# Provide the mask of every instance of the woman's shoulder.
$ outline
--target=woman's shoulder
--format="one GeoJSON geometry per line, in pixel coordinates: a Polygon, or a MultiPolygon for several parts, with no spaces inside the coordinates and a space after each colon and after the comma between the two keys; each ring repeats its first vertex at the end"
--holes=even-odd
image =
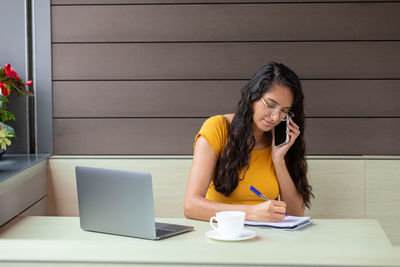
{"type": "Polygon", "coordinates": [[[225,114],[221,115],[228,123],[230,125],[233,119],[234,115],[233,113],[229,114],[225,114]]]}
{"type": "Polygon", "coordinates": [[[200,130],[195,138],[195,146],[200,135],[205,138],[217,154],[217,157],[219,157],[222,150],[226,143],[227,138],[229,129],[229,124],[231,120],[230,116],[225,116],[230,114],[223,115],[216,115],[208,118],[203,124],[200,130]]]}
{"type": "Polygon", "coordinates": [[[233,118],[233,114],[224,114],[222,115],[217,115],[210,117],[204,122],[203,126],[205,126],[215,128],[229,128],[229,126],[233,118]]]}
{"type": "Polygon", "coordinates": [[[220,142],[224,143],[228,133],[231,120],[232,122],[233,114],[225,114],[223,115],[216,115],[208,118],[203,124],[200,130],[199,135],[206,137],[211,140],[211,139],[218,140],[218,142],[220,142]]]}

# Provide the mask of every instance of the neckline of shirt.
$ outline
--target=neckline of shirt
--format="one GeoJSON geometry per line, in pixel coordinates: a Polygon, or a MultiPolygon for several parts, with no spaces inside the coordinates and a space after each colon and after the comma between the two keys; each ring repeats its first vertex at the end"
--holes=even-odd
{"type": "Polygon", "coordinates": [[[253,148],[252,152],[255,151],[255,152],[262,151],[266,150],[271,148],[271,146],[267,146],[267,147],[260,149],[256,149],[258,150],[254,149],[253,148]]]}

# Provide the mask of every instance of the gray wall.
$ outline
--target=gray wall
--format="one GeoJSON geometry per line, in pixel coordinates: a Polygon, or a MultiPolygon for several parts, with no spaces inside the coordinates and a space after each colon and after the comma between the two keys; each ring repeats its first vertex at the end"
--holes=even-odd
{"type": "Polygon", "coordinates": [[[34,81],[33,87],[28,89],[34,92],[34,98],[10,96],[9,110],[15,115],[17,120],[6,122],[14,127],[17,137],[12,140],[12,145],[7,148],[7,153],[13,154],[40,153],[53,153],[52,108],[51,38],[51,33],[50,0],[0,0],[2,14],[0,17],[0,25],[2,25],[2,40],[0,43],[0,63],[2,66],[7,63],[11,64],[19,75],[25,82],[28,78],[28,72],[30,73],[29,78],[34,81]]]}
{"type": "Polygon", "coordinates": [[[400,104],[400,65],[400,1],[364,2],[358,1],[335,3],[324,1],[283,3],[267,1],[181,1],[119,0],[52,0],[53,91],[54,153],[59,154],[192,154],[193,137],[207,116],[232,112],[239,98],[239,90],[259,67],[272,60],[285,63],[298,73],[303,83],[306,101],[306,138],[308,154],[378,154],[389,155],[400,154],[400,104]]]}
{"type": "Polygon", "coordinates": [[[35,138],[35,153],[53,153],[53,123],[52,108],[53,104],[52,93],[52,83],[51,38],[51,5],[50,0],[32,0],[32,27],[33,31],[32,52],[32,65],[35,94],[34,110],[35,116],[34,126],[35,138]]]}
{"type": "MultiPolygon", "coordinates": [[[[25,0],[1,0],[1,6],[0,25],[2,25],[1,30],[0,53],[0,65],[3,66],[9,62],[21,78],[26,81],[27,75],[27,48],[25,10],[26,12],[25,0]]],[[[7,124],[11,125],[14,129],[18,138],[12,140],[12,145],[7,148],[7,153],[29,153],[29,141],[28,118],[28,105],[26,96],[22,98],[11,95],[9,98],[8,109],[15,115],[16,121],[8,121],[7,124]]]]}

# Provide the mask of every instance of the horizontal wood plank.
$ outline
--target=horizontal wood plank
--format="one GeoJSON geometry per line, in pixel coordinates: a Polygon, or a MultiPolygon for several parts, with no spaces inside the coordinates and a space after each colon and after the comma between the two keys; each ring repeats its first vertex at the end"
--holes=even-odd
{"type": "Polygon", "coordinates": [[[53,44],[53,80],[90,80],[145,79],[249,79],[259,67],[272,60],[283,62],[296,71],[301,78],[313,79],[314,78],[334,79],[347,78],[400,78],[400,69],[397,64],[400,60],[400,42],[289,42],[275,43],[145,43],[130,44],[126,43],[110,44],[53,44]]]}
{"type": "MultiPolygon", "coordinates": [[[[82,117],[207,117],[217,114],[233,113],[240,98],[240,90],[248,81],[97,81],[75,82],[53,82],[54,117],[58,118],[73,117],[77,118],[82,117]]],[[[307,117],[400,117],[400,106],[398,102],[400,98],[400,80],[306,80],[302,82],[305,98],[305,112],[307,117]]]]}
{"type": "Polygon", "coordinates": [[[373,154],[382,155],[400,155],[400,142],[397,140],[400,135],[400,118],[354,118],[350,119],[340,118],[312,118],[307,120],[307,126],[305,135],[307,144],[307,154],[344,155],[349,155],[353,154],[362,155],[369,155],[373,154]]]}
{"type": "Polygon", "coordinates": [[[202,123],[206,119],[54,119],[54,150],[55,154],[191,154],[193,151],[193,144],[194,136],[200,128],[202,123]]]}
{"type": "MultiPolygon", "coordinates": [[[[185,4],[189,3],[196,4],[213,3],[217,4],[224,3],[249,3],[247,2],[256,3],[267,3],[271,2],[273,3],[288,2],[287,0],[51,0],[51,5],[65,5],[88,4],[185,4]]],[[[398,0],[342,0],[339,2],[398,2],[398,0]]],[[[332,2],[332,0],[291,0],[290,2],[332,2]]]]}
{"type": "Polygon", "coordinates": [[[305,100],[305,111],[306,117],[400,117],[400,106],[398,100],[400,97],[400,80],[314,80],[316,81],[307,80],[302,82],[305,100]]]}
{"type": "Polygon", "coordinates": [[[296,40],[400,40],[400,3],[389,3],[385,4],[377,3],[364,4],[358,3],[339,3],[321,4],[286,4],[196,5],[138,5],[124,6],[120,5],[110,6],[53,6],[52,11],[52,34],[53,42],[118,42],[171,41],[253,41],[296,40]]]}
{"type": "MultiPolygon", "coordinates": [[[[182,118],[178,119],[54,119],[54,154],[192,154],[194,137],[205,119],[193,119],[182,118]]],[[[307,145],[307,154],[325,154],[329,155],[352,154],[376,154],[395,155],[399,154],[400,146],[398,139],[400,135],[400,118],[370,118],[366,119],[360,118],[356,119],[334,118],[327,119],[309,118],[306,122],[305,136],[307,145]]]]}
{"type": "Polygon", "coordinates": [[[109,82],[53,82],[54,100],[54,116],[59,118],[64,117],[207,117],[216,114],[233,113],[239,100],[241,86],[245,85],[246,81],[125,81],[109,82]]]}

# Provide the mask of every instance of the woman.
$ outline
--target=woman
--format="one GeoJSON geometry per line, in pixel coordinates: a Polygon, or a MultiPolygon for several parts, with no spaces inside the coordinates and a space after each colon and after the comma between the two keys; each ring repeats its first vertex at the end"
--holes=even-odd
{"type": "Polygon", "coordinates": [[[217,212],[225,210],[236,210],[246,212],[246,220],[261,221],[280,221],[284,219],[285,213],[295,216],[304,216],[305,207],[310,207],[311,187],[308,183],[306,175],[307,167],[305,160],[305,145],[303,137],[304,125],[303,95],[300,81],[294,72],[282,64],[270,62],[259,70],[242,90],[242,97],[234,114],[228,114],[211,117],[205,121],[195,140],[193,161],[184,201],[184,212],[186,217],[202,220],[208,220],[217,212]],[[288,133],[290,138],[288,143],[276,147],[272,145],[274,127],[283,120],[289,120],[288,133]],[[271,201],[265,201],[258,197],[249,189],[251,184],[271,201]]]}

